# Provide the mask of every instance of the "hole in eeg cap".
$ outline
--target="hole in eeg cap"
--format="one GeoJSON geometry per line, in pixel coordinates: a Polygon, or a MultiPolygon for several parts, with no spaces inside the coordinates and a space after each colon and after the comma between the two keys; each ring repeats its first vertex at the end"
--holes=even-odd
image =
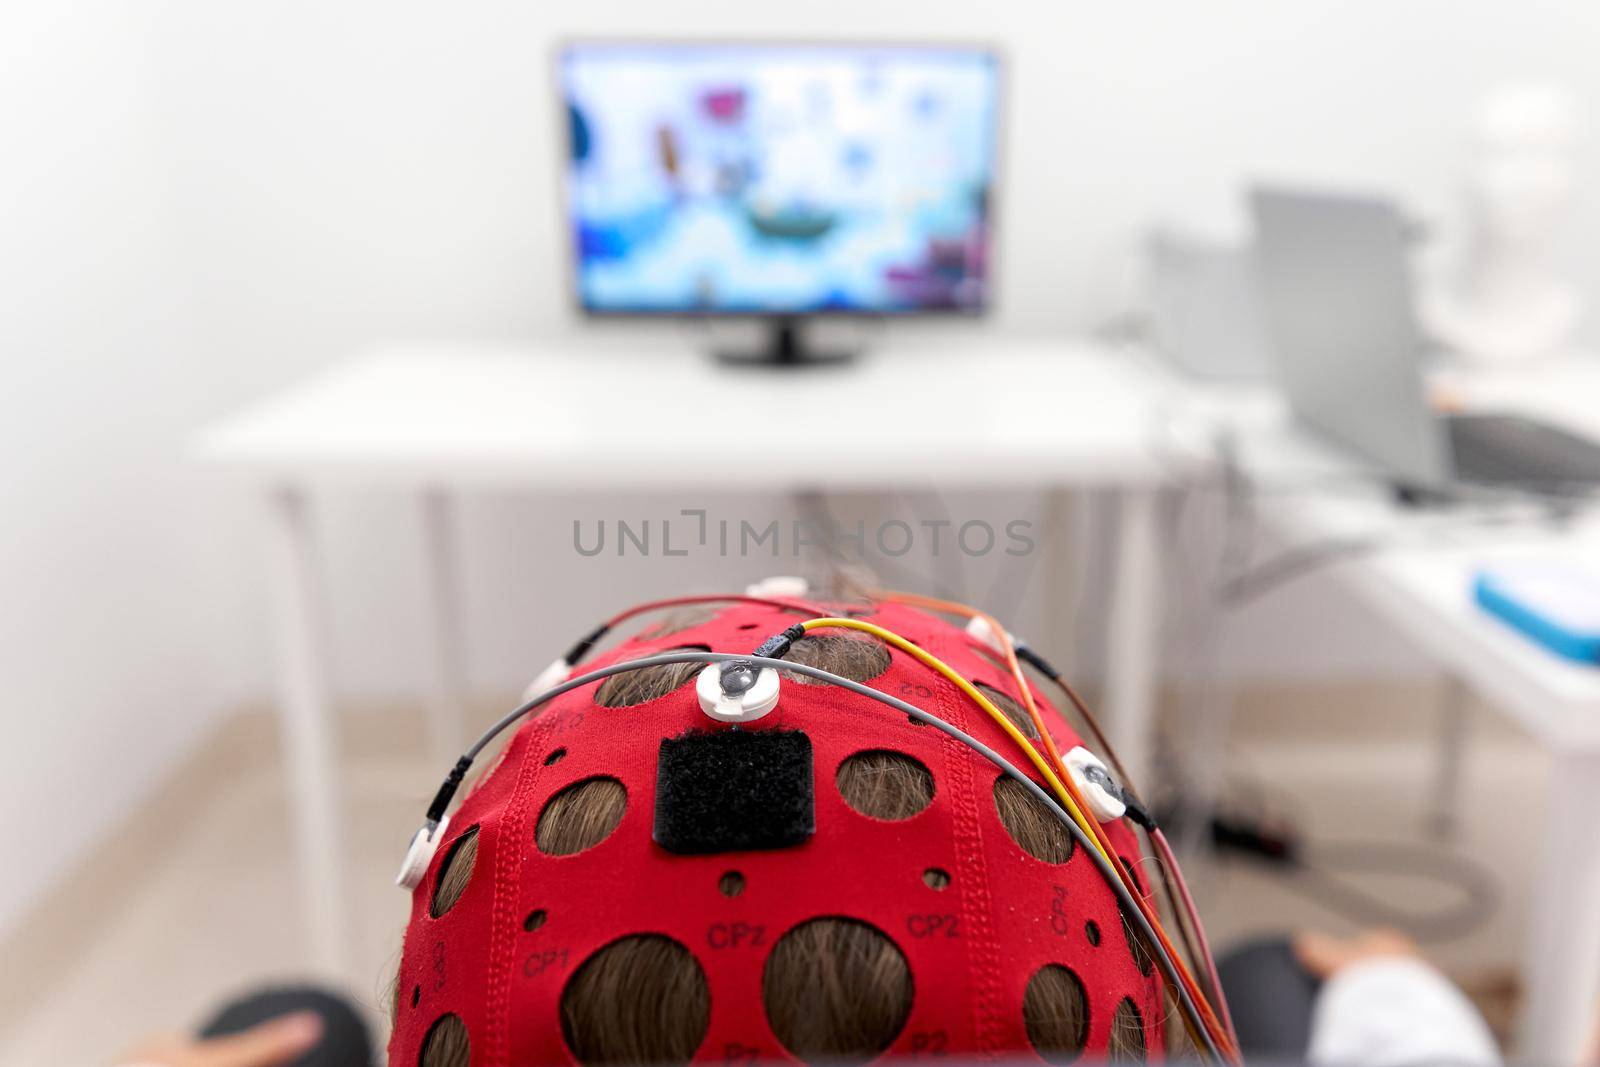
{"type": "Polygon", "coordinates": [[[535,844],[542,853],[554,856],[572,855],[596,846],[607,838],[621,822],[627,806],[626,788],[617,779],[604,776],[594,776],[569,785],[552,796],[541,811],[535,829],[535,844]]]}
{"type": "Polygon", "coordinates": [[[426,1035],[419,1057],[419,1067],[466,1067],[471,1058],[471,1043],[465,1023],[458,1015],[451,1013],[442,1016],[433,1023],[426,1035]]]}
{"type": "Polygon", "coordinates": [[[1072,970],[1057,964],[1046,964],[1030,978],[1025,989],[1023,1008],[1025,1029],[1030,1042],[1043,1059],[1053,1063],[1067,1063],[1078,1058],[1085,1048],[1089,1028],[1088,997],[1082,982],[1072,970]]]}
{"type": "Polygon", "coordinates": [[[1128,997],[1123,997],[1114,1012],[1110,1037],[1107,1051],[1109,1060],[1143,1062],[1146,1058],[1147,1048],[1142,1017],[1134,1001],[1128,997]]]}
{"type": "Polygon", "coordinates": [[[465,891],[473,875],[478,850],[477,839],[479,827],[474,825],[461,834],[451,845],[440,870],[430,902],[429,914],[435,918],[441,917],[452,909],[465,891]]]}
{"type": "Polygon", "coordinates": [[[660,745],[653,839],[666,850],[684,855],[790,847],[804,842],[815,830],[812,746],[802,731],[754,730],[721,730],[662,740],[660,745]]]}
{"type": "Polygon", "coordinates": [[[867,922],[840,916],[825,916],[801,923],[784,934],[767,957],[762,976],[763,1005],[773,1034],[792,1055],[806,1063],[860,1064],[882,1054],[906,1026],[916,996],[909,961],[890,937],[867,922]]]}
{"type": "MultiPolygon", "coordinates": [[[[614,708],[633,707],[664,696],[691,681],[704,667],[703,663],[689,662],[685,663],[672,663],[627,671],[607,677],[595,691],[594,700],[600,706],[614,708]]],[[[709,647],[702,644],[685,644],[666,651],[709,651],[709,647]]]]}
{"type": "Polygon", "coordinates": [[[1039,737],[1037,730],[1023,705],[1006,693],[992,686],[982,682],[974,682],[975,687],[979,690],[1029,739],[1037,741],[1039,737]]]}
{"type": "MultiPolygon", "coordinates": [[[[890,651],[875,637],[851,635],[807,633],[795,641],[785,658],[792,662],[815,666],[858,682],[867,682],[879,676],[891,666],[890,651]]],[[[783,678],[804,685],[822,685],[831,684],[807,675],[781,670],[783,678]]]]}
{"type": "Polygon", "coordinates": [[[911,818],[926,809],[933,800],[935,788],[933,776],[921,762],[903,753],[883,748],[856,753],[842,762],[836,774],[836,783],[845,802],[854,810],[871,818],[887,821],[898,821],[911,818]]]}
{"type": "Polygon", "coordinates": [[[687,1064],[703,1041],[710,1022],[710,991],[705,973],[693,954],[681,943],[661,935],[629,935],[607,944],[588,957],[568,979],[561,995],[559,1011],[562,1035],[575,1061],[588,1067],[616,1064],[687,1064]]]}
{"type": "Polygon", "coordinates": [[[1072,838],[1038,798],[1011,777],[1002,774],[995,782],[993,795],[996,811],[1006,832],[1021,849],[1038,860],[1053,864],[1064,864],[1072,857],[1075,845],[1072,838]]]}

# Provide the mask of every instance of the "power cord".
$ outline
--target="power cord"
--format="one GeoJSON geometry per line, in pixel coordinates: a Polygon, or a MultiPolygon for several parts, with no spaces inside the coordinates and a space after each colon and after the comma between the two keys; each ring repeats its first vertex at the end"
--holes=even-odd
{"type": "MultiPolygon", "coordinates": [[[[1437,523],[1421,529],[1386,530],[1360,535],[1339,535],[1290,548],[1258,565],[1248,565],[1258,527],[1254,503],[1266,493],[1244,469],[1235,435],[1225,432],[1216,435],[1212,445],[1227,515],[1222,553],[1222,573],[1215,593],[1218,603],[1225,608],[1238,608],[1291,581],[1342,560],[1373,554],[1409,543],[1417,535],[1433,537],[1463,529],[1485,528],[1531,520],[1558,528],[1600,499],[1592,494],[1553,493],[1531,488],[1472,488],[1432,485],[1399,485],[1375,474],[1366,480],[1368,487],[1389,486],[1400,503],[1418,507],[1449,508],[1437,523]]],[[[1287,491],[1316,491],[1316,482],[1293,478],[1287,491]]]]}
{"type": "MultiPolygon", "coordinates": [[[[1499,898],[1496,882],[1488,868],[1458,853],[1410,842],[1373,840],[1351,840],[1311,843],[1293,823],[1266,815],[1217,812],[1209,819],[1209,839],[1217,854],[1240,856],[1279,871],[1283,885],[1358,925],[1395,927],[1423,943],[1446,941],[1466,936],[1482,926],[1495,913],[1499,898]],[[1459,902],[1431,910],[1397,906],[1384,896],[1353,883],[1352,876],[1401,876],[1455,889],[1459,902]]],[[[1180,807],[1167,813],[1167,820],[1182,820],[1180,807]]]]}

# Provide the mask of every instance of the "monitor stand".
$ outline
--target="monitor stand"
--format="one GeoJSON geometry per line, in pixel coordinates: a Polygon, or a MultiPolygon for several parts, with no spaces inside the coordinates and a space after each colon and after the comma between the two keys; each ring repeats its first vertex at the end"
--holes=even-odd
{"type": "Polygon", "coordinates": [[[840,366],[854,359],[857,353],[853,351],[831,351],[821,352],[808,348],[804,343],[803,336],[804,322],[798,317],[773,317],[764,322],[767,332],[767,343],[764,348],[752,351],[719,351],[715,353],[716,359],[725,366],[775,369],[794,369],[827,366],[840,366]]]}

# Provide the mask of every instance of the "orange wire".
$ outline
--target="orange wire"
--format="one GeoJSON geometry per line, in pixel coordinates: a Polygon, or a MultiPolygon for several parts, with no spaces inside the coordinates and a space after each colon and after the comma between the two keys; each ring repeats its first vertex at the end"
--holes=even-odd
{"type": "Polygon", "coordinates": [[[1198,920],[1196,907],[1166,835],[1158,827],[1150,832],[1150,838],[1157,851],[1159,864],[1168,871],[1181,896],[1184,907],[1193,918],[1194,932],[1200,947],[1201,962],[1206,966],[1208,980],[1217,997],[1217,1008],[1222,1023],[1233,1041],[1237,1044],[1237,1034],[1226,999],[1221,993],[1222,985],[1203,925],[1198,920]]]}
{"type": "MultiPolygon", "coordinates": [[[[1085,812],[1090,808],[1077,788],[1040,713],[1007,631],[991,616],[967,605],[918,595],[884,590],[874,593],[883,599],[965,617],[982,619],[995,633],[1007,664],[1020,691],[1028,717],[1045,746],[1046,753],[1072,799],[1085,812]]],[[[1111,864],[1151,926],[1178,975],[1202,1015],[1202,1023],[1220,1049],[1237,1063],[1237,1050],[1227,1030],[1221,1024],[1184,961],[1169,940],[1157,915],[1132,877],[1117,864],[1111,864]]],[[[805,613],[818,610],[815,606],[792,600],[733,594],[707,594],[664,599],[636,605],[612,617],[606,624],[608,629],[627,619],[653,610],[704,603],[735,602],[762,604],[782,610],[805,613]]],[[[1116,854],[1103,828],[1093,818],[1086,820],[1096,841],[1108,856],[1116,854]]],[[[1076,693],[1066,690],[1080,712],[1087,712],[1076,693]]]]}
{"type": "MultiPolygon", "coordinates": [[[[1085,811],[1090,810],[1071,777],[1032,696],[1031,688],[1017,658],[1008,632],[990,615],[967,605],[913,594],[881,590],[874,593],[887,600],[970,618],[981,618],[993,631],[1020,691],[1031,722],[1043,741],[1048,755],[1059,770],[1061,779],[1076,803],[1085,811]]],[[[1236,1063],[1238,1052],[1229,1032],[1217,1016],[1182,957],[1167,936],[1158,916],[1130,874],[1113,865],[1152,929],[1202,1016],[1202,1021],[1217,1046],[1236,1063]]],[[[1090,828],[1107,855],[1115,855],[1114,850],[1102,827],[1091,818],[1090,828]]]]}

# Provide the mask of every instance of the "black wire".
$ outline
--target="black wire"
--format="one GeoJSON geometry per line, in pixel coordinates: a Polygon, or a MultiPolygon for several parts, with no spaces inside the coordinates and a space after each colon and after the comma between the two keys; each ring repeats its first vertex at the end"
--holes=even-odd
{"type": "MultiPolygon", "coordinates": [[[[1387,530],[1380,534],[1334,537],[1289,549],[1256,567],[1246,567],[1257,525],[1254,501],[1267,493],[1245,470],[1232,435],[1220,435],[1214,447],[1222,476],[1217,488],[1226,502],[1228,521],[1224,536],[1223,571],[1234,573],[1221,581],[1216,595],[1224,607],[1237,607],[1294,579],[1338,561],[1380,551],[1403,543],[1414,530],[1387,530]],[[1240,523],[1248,528],[1244,539],[1237,534],[1240,523]]],[[[1435,533],[1459,527],[1490,525],[1518,517],[1487,509],[1493,504],[1535,505],[1542,509],[1544,521],[1558,525],[1586,506],[1600,501],[1592,486],[1588,493],[1553,492],[1525,486],[1479,487],[1456,485],[1422,485],[1411,487],[1414,491],[1453,503],[1475,506],[1450,516],[1450,521],[1434,528],[1435,533]]],[[[1312,488],[1315,484],[1298,478],[1286,488],[1290,493],[1312,488]]],[[[1368,481],[1372,485],[1393,484],[1393,480],[1374,471],[1368,481]]]]}
{"type": "Polygon", "coordinates": [[[1411,842],[1348,841],[1323,844],[1303,853],[1298,863],[1290,865],[1287,884],[1360,925],[1396,927],[1425,943],[1460,938],[1481,926],[1494,912],[1499,901],[1494,881],[1487,868],[1457,853],[1421,851],[1411,842]],[[1455,906],[1425,910],[1397,906],[1378,894],[1356,886],[1340,873],[1394,875],[1426,880],[1456,888],[1463,898],[1455,906]]]}
{"type": "MultiPolygon", "coordinates": [[[[1450,516],[1448,520],[1423,529],[1389,529],[1380,534],[1335,537],[1292,548],[1221,583],[1217,595],[1224,606],[1237,607],[1294,579],[1338,561],[1370,554],[1414,542],[1416,534],[1435,534],[1514,523],[1529,517],[1521,513],[1474,510],[1450,516]]],[[[1557,526],[1570,517],[1570,513],[1554,504],[1549,504],[1546,513],[1540,517],[1547,525],[1557,526]]]]}
{"type": "Polygon", "coordinates": [[[1343,559],[1374,553],[1393,543],[1398,539],[1370,536],[1334,538],[1291,549],[1222,583],[1218,590],[1218,597],[1225,606],[1235,607],[1258,597],[1287,582],[1343,559]]]}
{"type": "MultiPolygon", "coordinates": [[[[1134,790],[1131,777],[1099,725],[1097,719],[1058,670],[1024,642],[1016,642],[1012,648],[1019,660],[1043,674],[1063,693],[1116,771],[1120,779],[1110,791],[1124,803],[1128,819],[1144,830],[1155,855],[1169,912],[1176,917],[1178,930],[1186,954],[1191,963],[1198,964],[1206,955],[1196,934],[1197,916],[1192,918],[1176,885],[1175,872],[1169,869],[1162,850],[1154,847],[1154,837],[1159,825],[1150,809],[1134,790]]],[[[1220,999],[1224,994],[1212,984],[1212,997],[1220,999]]],[[[1208,984],[1212,969],[1207,967],[1208,984]]]]}
{"type": "Polygon", "coordinates": [[[594,645],[604,638],[611,628],[609,621],[599,625],[592,631],[579,640],[563,657],[564,662],[570,667],[587,655],[594,645]]]}

